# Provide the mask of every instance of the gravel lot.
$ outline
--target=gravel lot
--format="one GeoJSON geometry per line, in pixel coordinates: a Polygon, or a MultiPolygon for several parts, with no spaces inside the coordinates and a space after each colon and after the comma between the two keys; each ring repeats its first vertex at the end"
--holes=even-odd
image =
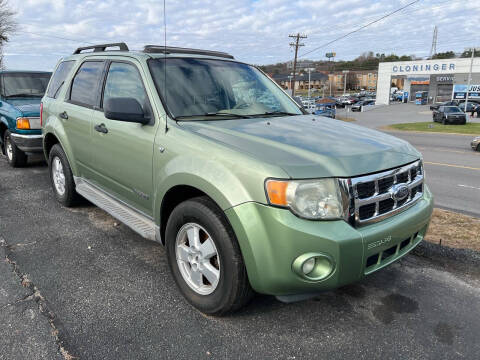
{"type": "Polygon", "coordinates": [[[429,244],[422,245],[412,254],[383,271],[371,275],[362,282],[334,291],[324,293],[312,300],[291,304],[283,304],[268,296],[257,296],[247,308],[233,316],[222,318],[205,317],[187,304],[176,289],[168,270],[163,248],[157,244],[143,239],[88,202],[74,209],[65,209],[53,200],[46,166],[40,162],[31,164],[27,169],[9,169],[4,158],[0,158],[0,323],[0,359],[52,359],[73,356],[83,359],[233,358],[292,359],[308,358],[357,359],[387,358],[410,359],[427,359],[478,358],[480,325],[480,260],[478,254],[470,251],[445,249],[429,244]]]}

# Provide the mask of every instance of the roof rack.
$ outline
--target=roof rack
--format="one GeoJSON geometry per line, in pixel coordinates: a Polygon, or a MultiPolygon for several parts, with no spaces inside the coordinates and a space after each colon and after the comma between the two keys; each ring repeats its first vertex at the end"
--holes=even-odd
{"type": "Polygon", "coordinates": [[[80,54],[82,51],[87,50],[93,49],[94,51],[92,52],[101,52],[106,51],[107,48],[112,47],[117,47],[120,49],[117,51],[129,51],[128,47],[123,41],[119,43],[101,44],[83,47],[80,47],[75,50],[73,54],[80,54]]]}
{"type": "Polygon", "coordinates": [[[165,54],[174,53],[188,54],[203,55],[221,57],[225,58],[234,59],[234,57],[228,53],[208,50],[194,49],[189,48],[173,47],[166,47],[162,45],[145,45],[143,52],[146,53],[167,53],[165,54]]]}

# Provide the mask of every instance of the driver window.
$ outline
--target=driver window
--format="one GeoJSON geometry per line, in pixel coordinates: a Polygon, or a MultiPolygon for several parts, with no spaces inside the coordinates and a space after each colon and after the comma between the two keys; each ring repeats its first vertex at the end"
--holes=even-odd
{"type": "Polygon", "coordinates": [[[141,77],[137,69],[134,65],[127,63],[120,63],[112,62],[109,68],[104,90],[103,103],[105,103],[109,98],[127,97],[136,99],[142,107],[145,113],[149,112],[148,100],[141,77]]]}

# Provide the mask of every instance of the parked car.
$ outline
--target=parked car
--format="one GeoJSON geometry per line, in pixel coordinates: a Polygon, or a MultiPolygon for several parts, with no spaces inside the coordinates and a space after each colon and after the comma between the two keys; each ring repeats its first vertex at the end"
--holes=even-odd
{"type": "Polygon", "coordinates": [[[335,104],[333,103],[331,104],[325,103],[321,104],[316,104],[316,107],[314,112],[313,113],[314,115],[318,115],[335,119],[336,113],[335,104]]]}
{"type": "Polygon", "coordinates": [[[28,154],[37,152],[42,153],[42,140],[40,120],[39,116],[40,102],[45,92],[51,73],[47,72],[19,71],[0,71],[0,144],[2,153],[6,155],[8,163],[13,167],[20,167],[25,165],[28,158],[28,154]]]}
{"type": "Polygon", "coordinates": [[[433,197],[425,183],[421,154],[408,143],[385,133],[305,113],[276,83],[253,66],[237,61],[229,54],[211,51],[153,46],[138,52],[129,51],[125,43],[115,44],[120,50],[110,51],[112,44],[80,48],[59,63],[43,101],[43,140],[54,196],[63,206],[72,206],[80,194],[104,209],[144,237],[164,244],[171,273],[180,291],[191,304],[204,313],[220,315],[238,309],[250,299],[254,291],[289,301],[357,281],[401,258],[421,242],[426,233],[433,209],[433,197]],[[270,98],[267,104],[257,100],[270,98]]]}
{"type": "Polygon", "coordinates": [[[353,102],[352,98],[349,96],[344,96],[340,98],[340,102],[344,105],[343,106],[351,105],[353,102]]]}
{"type": "Polygon", "coordinates": [[[467,119],[467,115],[457,106],[440,106],[438,110],[433,110],[433,122],[440,122],[445,125],[446,124],[458,124],[462,125],[466,124],[467,119]]]}
{"type": "Polygon", "coordinates": [[[454,100],[450,101],[442,102],[430,105],[430,110],[438,110],[440,106],[458,106],[458,101],[454,100]]]}
{"type": "Polygon", "coordinates": [[[473,150],[480,151],[480,137],[477,137],[473,139],[471,143],[471,146],[473,150]]]}
{"type": "Polygon", "coordinates": [[[471,102],[472,101],[467,102],[467,107],[466,112],[465,109],[465,103],[464,101],[459,103],[458,102],[458,106],[462,111],[469,113],[477,111],[477,108],[478,104],[471,102]]]}
{"type": "Polygon", "coordinates": [[[360,101],[353,105],[352,104],[351,110],[352,112],[361,111],[362,111],[362,107],[371,106],[375,105],[375,100],[362,100],[364,101],[360,101]]]}

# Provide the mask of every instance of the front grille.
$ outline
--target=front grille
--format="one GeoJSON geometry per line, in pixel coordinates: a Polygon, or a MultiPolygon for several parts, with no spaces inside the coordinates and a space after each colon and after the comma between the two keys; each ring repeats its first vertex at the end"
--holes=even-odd
{"type": "Polygon", "coordinates": [[[353,200],[353,208],[350,212],[353,222],[357,225],[362,225],[380,220],[393,215],[407,208],[420,199],[423,193],[423,183],[424,179],[421,161],[416,162],[394,169],[376,174],[357,177],[350,179],[350,193],[353,200]]]}

